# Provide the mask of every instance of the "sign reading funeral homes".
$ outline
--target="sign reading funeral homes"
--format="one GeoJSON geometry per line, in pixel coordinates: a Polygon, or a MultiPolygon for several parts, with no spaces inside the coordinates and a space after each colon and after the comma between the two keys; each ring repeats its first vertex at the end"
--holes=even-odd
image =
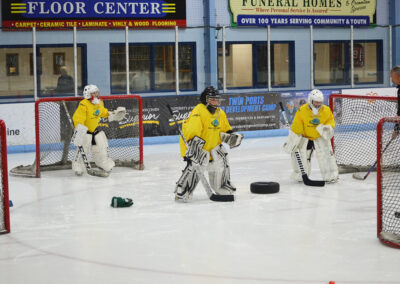
{"type": "Polygon", "coordinates": [[[311,25],[322,26],[366,26],[373,22],[376,9],[376,0],[229,0],[229,4],[231,13],[231,21],[232,25],[243,26],[280,26],[284,25],[299,26],[307,26],[311,25]]]}
{"type": "Polygon", "coordinates": [[[124,28],[127,26],[131,28],[169,28],[177,26],[186,27],[186,1],[178,0],[110,0],[6,0],[2,0],[2,26],[12,28],[25,29],[34,27],[38,28],[59,29],[63,28],[76,27],[92,29],[107,29],[124,28]]]}

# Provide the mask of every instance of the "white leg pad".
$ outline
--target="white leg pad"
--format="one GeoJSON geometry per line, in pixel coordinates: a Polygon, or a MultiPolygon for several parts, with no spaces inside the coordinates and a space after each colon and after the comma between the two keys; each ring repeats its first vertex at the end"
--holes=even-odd
{"type": "Polygon", "coordinates": [[[95,135],[95,143],[97,144],[92,146],[92,156],[94,161],[97,166],[101,168],[107,172],[111,171],[112,169],[115,165],[114,161],[108,156],[108,142],[105,133],[101,131],[95,135]]]}
{"type": "MultiPolygon", "coordinates": [[[[74,157],[76,156],[77,158],[72,161],[72,169],[75,173],[75,174],[80,176],[81,175],[85,172],[86,172],[86,169],[82,159],[81,155],[76,153],[74,157]]],[[[91,145],[92,137],[92,135],[90,134],[86,134],[83,139],[82,146],[88,159],[89,159],[89,153],[91,145]]],[[[78,149],[75,150],[78,151],[78,149]]]]}
{"type": "Polygon", "coordinates": [[[337,182],[338,178],[338,168],[334,154],[331,145],[330,141],[322,138],[317,138],[319,139],[314,140],[315,151],[321,174],[323,178],[326,182],[337,182]]]}
{"type": "MultiPolygon", "coordinates": [[[[303,137],[298,145],[298,148],[303,165],[304,169],[308,176],[309,174],[310,176],[311,166],[311,150],[307,150],[307,147],[308,139],[307,139],[303,137]]],[[[291,178],[296,181],[301,182],[303,181],[301,172],[295,155],[295,152],[291,152],[291,162],[293,171],[291,175],[291,178]]]]}
{"type": "Polygon", "coordinates": [[[224,146],[220,144],[210,151],[213,159],[209,164],[207,168],[209,177],[210,186],[212,187],[216,194],[223,195],[232,194],[236,189],[230,180],[230,171],[229,162],[227,156],[227,152],[224,146]]]}
{"type": "Polygon", "coordinates": [[[308,140],[302,136],[295,133],[291,130],[289,128],[289,134],[286,142],[285,142],[283,146],[283,150],[287,153],[290,154],[302,143],[304,143],[304,140],[308,140]]]}
{"type": "Polygon", "coordinates": [[[197,185],[199,181],[199,177],[196,171],[192,165],[192,161],[189,161],[186,166],[184,170],[182,171],[182,175],[179,179],[176,184],[175,193],[175,199],[177,200],[181,200],[186,201],[192,198],[193,192],[197,185]]]}

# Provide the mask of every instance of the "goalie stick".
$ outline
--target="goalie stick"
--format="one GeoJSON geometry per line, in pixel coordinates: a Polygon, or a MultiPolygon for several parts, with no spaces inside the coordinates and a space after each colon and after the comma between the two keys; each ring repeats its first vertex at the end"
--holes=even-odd
{"type": "MultiPolygon", "coordinates": [[[[77,145],[78,149],[74,158],[75,162],[79,157],[78,156],[80,155],[82,159],[84,165],[88,174],[93,176],[104,177],[108,177],[109,173],[103,170],[96,170],[92,169],[90,164],[87,158],[87,156],[82,146],[78,146],[77,145]]],[[[69,122],[72,129],[73,130],[74,129],[74,125],[71,117],[65,102],[63,99],[62,103],[66,113],[69,122]]]]}
{"type": "MultiPolygon", "coordinates": [[[[377,164],[378,160],[376,160],[372,166],[371,166],[367,172],[368,173],[361,172],[353,173],[352,177],[355,179],[360,180],[365,180],[375,168],[377,164]]],[[[383,154],[391,143],[395,138],[392,138],[385,147],[382,152],[382,154],[383,154]]]]}
{"type": "MultiPolygon", "coordinates": [[[[325,181],[311,180],[308,176],[304,169],[304,168],[298,148],[297,150],[296,148],[295,153],[296,159],[302,175],[303,183],[308,186],[321,187],[322,187],[325,185],[325,181]]],[[[282,114],[284,118],[286,126],[289,127],[290,125],[288,120],[286,114],[285,110],[284,110],[282,102],[279,102],[282,114]]]]}
{"type": "MultiPolygon", "coordinates": [[[[220,202],[230,202],[234,201],[234,195],[220,195],[214,194],[212,189],[210,185],[204,175],[204,171],[202,169],[200,165],[193,163],[193,165],[201,181],[210,200],[220,202]]],[[[182,133],[180,129],[174,114],[169,104],[167,104],[167,107],[170,112],[178,131],[184,142],[187,148],[189,148],[188,143],[182,133]]]]}

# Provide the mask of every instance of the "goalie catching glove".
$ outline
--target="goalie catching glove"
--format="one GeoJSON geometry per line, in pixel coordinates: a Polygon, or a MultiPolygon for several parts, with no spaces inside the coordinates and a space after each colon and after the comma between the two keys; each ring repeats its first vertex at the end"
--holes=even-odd
{"type": "Polygon", "coordinates": [[[109,112],[108,120],[111,122],[112,121],[120,121],[125,117],[126,113],[126,108],[124,107],[118,107],[116,110],[112,111],[109,112]]]}
{"type": "Polygon", "coordinates": [[[220,134],[221,140],[222,142],[227,143],[230,147],[230,149],[237,147],[240,145],[242,140],[243,140],[243,134],[237,133],[229,133],[221,132],[220,134]]]}
{"type": "Polygon", "coordinates": [[[71,140],[74,145],[78,147],[78,146],[82,146],[83,144],[84,137],[86,136],[88,129],[87,127],[81,124],[78,124],[74,131],[73,135],[71,140]]]}

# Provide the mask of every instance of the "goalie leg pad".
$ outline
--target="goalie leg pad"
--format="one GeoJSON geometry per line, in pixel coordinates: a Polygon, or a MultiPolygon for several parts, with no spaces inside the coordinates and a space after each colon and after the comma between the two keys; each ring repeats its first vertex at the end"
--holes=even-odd
{"type": "MultiPolygon", "coordinates": [[[[75,173],[75,174],[79,176],[83,174],[86,170],[85,166],[84,164],[80,153],[78,153],[78,149],[76,149],[76,152],[74,158],[72,162],[72,169],[75,173]]],[[[87,134],[83,137],[82,142],[82,146],[85,153],[88,159],[88,157],[91,145],[92,137],[92,135],[91,134],[87,134]]]]}
{"type": "MultiPolygon", "coordinates": [[[[309,175],[311,170],[311,159],[312,151],[311,149],[307,150],[308,139],[304,138],[303,138],[298,146],[299,153],[303,164],[304,169],[307,175],[309,175]]],[[[291,175],[291,178],[296,181],[301,182],[303,181],[301,172],[295,154],[294,150],[291,154],[291,162],[293,171],[291,175]]]]}
{"type": "Polygon", "coordinates": [[[295,133],[291,130],[289,130],[289,134],[286,142],[284,143],[283,148],[283,149],[286,153],[291,154],[298,148],[302,148],[300,147],[307,139],[302,136],[295,133]]]}
{"type": "Polygon", "coordinates": [[[213,159],[209,164],[208,169],[207,167],[209,178],[211,188],[212,187],[216,194],[220,195],[224,195],[231,194],[236,190],[235,186],[231,183],[230,178],[230,171],[229,162],[227,156],[227,152],[224,146],[220,144],[210,151],[213,159]]]}
{"type": "Polygon", "coordinates": [[[182,174],[178,181],[177,180],[175,191],[175,200],[181,200],[186,201],[192,198],[193,192],[197,185],[199,181],[199,177],[197,173],[190,160],[188,160],[185,168],[182,172],[182,174]]]}
{"type": "Polygon", "coordinates": [[[97,166],[107,172],[111,171],[112,169],[115,165],[114,161],[109,157],[108,152],[108,142],[105,134],[102,130],[96,134],[94,138],[96,145],[92,145],[92,156],[94,161],[97,166]]]}
{"type": "Polygon", "coordinates": [[[322,138],[317,138],[319,139],[314,140],[315,150],[317,159],[322,176],[325,181],[331,183],[337,182],[339,177],[338,174],[338,168],[334,154],[331,145],[330,141],[322,138]]]}
{"type": "Polygon", "coordinates": [[[78,124],[74,131],[71,141],[75,146],[79,146],[83,145],[86,134],[87,136],[87,132],[88,128],[85,126],[81,124],[78,124]]]}
{"type": "Polygon", "coordinates": [[[189,159],[193,162],[201,165],[205,165],[208,161],[209,159],[209,155],[208,151],[204,150],[203,147],[205,144],[205,140],[204,140],[197,136],[194,137],[194,138],[189,141],[189,147],[186,153],[185,157],[189,159]]]}

